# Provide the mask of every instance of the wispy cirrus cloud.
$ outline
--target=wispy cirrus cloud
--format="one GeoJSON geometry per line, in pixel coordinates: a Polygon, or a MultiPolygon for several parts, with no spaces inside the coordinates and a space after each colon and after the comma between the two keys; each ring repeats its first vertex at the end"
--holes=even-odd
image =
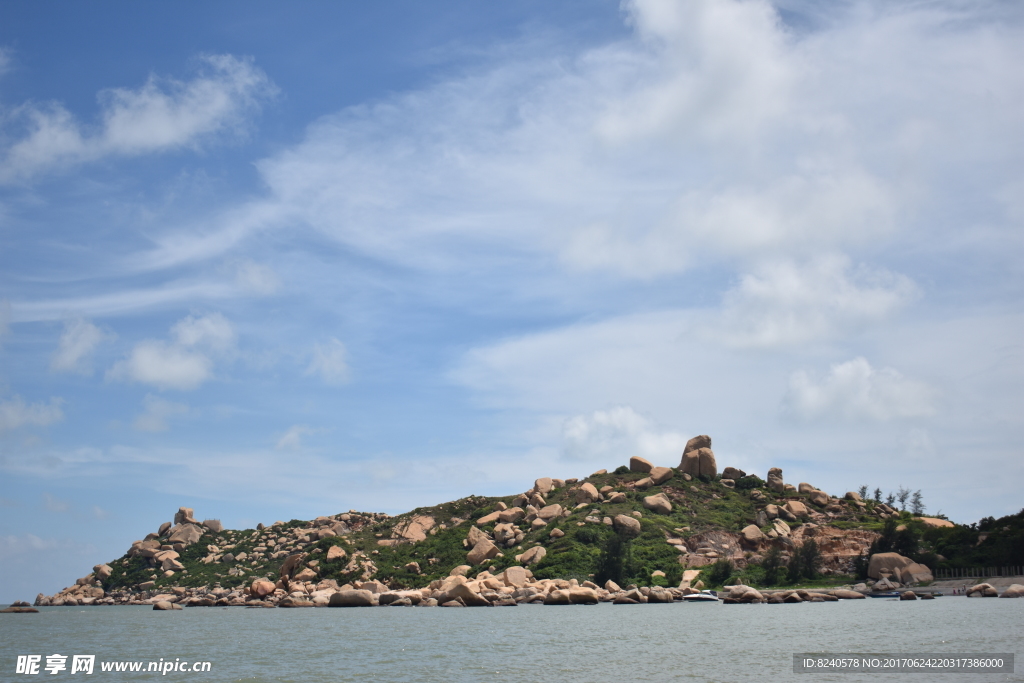
{"type": "Polygon", "coordinates": [[[225,55],[207,55],[197,59],[198,73],[190,82],[152,76],[140,89],[112,88],[98,93],[101,111],[99,125],[85,127],[60,103],[27,103],[15,108],[7,119],[22,122],[24,134],[19,137],[8,129],[7,138],[15,140],[0,150],[0,183],[21,182],[43,172],[89,162],[107,156],[131,156],[197,145],[214,135],[226,132],[236,135],[244,126],[245,117],[277,90],[265,74],[251,59],[225,55]],[[95,132],[82,132],[93,127],[95,132]]]}

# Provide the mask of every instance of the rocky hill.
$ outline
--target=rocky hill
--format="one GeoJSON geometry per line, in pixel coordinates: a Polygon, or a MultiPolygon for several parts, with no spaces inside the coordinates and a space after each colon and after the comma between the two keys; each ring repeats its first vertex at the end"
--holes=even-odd
{"type": "MultiPolygon", "coordinates": [[[[55,596],[38,596],[37,604],[111,604],[147,601],[159,594],[191,598],[194,604],[282,604],[287,600],[326,599],[343,587],[378,593],[406,589],[438,590],[453,576],[476,576],[477,582],[508,575],[522,578],[519,582],[598,587],[618,584],[685,589],[703,583],[772,584],[767,565],[795,563],[801,549],[813,545],[812,574],[851,583],[891,518],[920,531],[954,525],[942,519],[912,518],[882,503],[862,499],[853,491],[835,497],[807,483],[786,484],[781,469],[770,469],[765,480],[729,466],[720,472],[707,435],[691,439],[677,468],[656,466],[637,456],[611,473],[602,469],[581,480],[540,478],[529,491],[506,497],[472,496],[395,516],[351,510],[309,520],[280,521],[254,529],[227,530],[216,520],[198,521],[192,509],[183,508],[117,557],[55,596]]],[[[931,580],[927,566],[907,561],[875,569],[873,578],[907,582],[931,580]]],[[[496,581],[492,589],[511,588],[507,581],[496,581]]]]}

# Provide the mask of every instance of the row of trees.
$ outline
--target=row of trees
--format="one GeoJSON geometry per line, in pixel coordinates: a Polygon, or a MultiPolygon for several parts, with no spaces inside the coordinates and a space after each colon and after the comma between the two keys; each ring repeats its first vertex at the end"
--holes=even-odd
{"type": "MultiPolygon", "coordinates": [[[[897,502],[899,505],[899,509],[903,511],[907,511],[907,503],[909,499],[912,514],[917,515],[922,515],[925,511],[925,507],[921,490],[912,492],[901,485],[896,493],[889,492],[883,501],[890,506],[894,506],[897,502]]],[[[883,502],[882,490],[876,487],[869,497],[869,486],[863,485],[857,490],[863,500],[873,500],[876,502],[883,502]]]]}

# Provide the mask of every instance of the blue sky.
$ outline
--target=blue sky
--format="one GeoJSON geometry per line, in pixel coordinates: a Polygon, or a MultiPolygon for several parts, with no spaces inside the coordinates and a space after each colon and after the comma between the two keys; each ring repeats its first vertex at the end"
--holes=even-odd
{"type": "Polygon", "coordinates": [[[633,2],[377,3],[5,4],[0,9],[0,371],[0,602],[58,590],[170,518],[180,504],[235,527],[356,509],[398,512],[467,495],[519,493],[538,476],[581,476],[639,455],[674,466],[688,437],[711,433],[719,462],[764,475],[769,466],[840,495],[859,486],[921,489],[929,509],[963,522],[1020,510],[1023,370],[1021,240],[1024,211],[1022,17],[1016,3],[765,2],[637,0],[633,2]]]}

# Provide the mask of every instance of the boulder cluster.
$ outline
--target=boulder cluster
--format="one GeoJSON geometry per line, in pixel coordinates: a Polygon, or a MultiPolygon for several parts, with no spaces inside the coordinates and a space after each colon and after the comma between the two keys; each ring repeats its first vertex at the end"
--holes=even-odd
{"type": "MultiPolygon", "coordinates": [[[[192,508],[180,507],[172,520],[131,545],[125,557],[93,568],[93,572],[54,596],[37,596],[36,605],[136,604],[265,606],[442,605],[476,606],[541,602],[549,604],[672,602],[704,586],[691,584],[703,567],[728,558],[737,570],[762,560],[767,549],[777,548],[784,563],[810,538],[818,544],[824,574],[849,572],[879,534],[830,523],[851,520],[871,513],[884,520],[900,512],[882,503],[863,501],[855,491],[836,498],[806,482],[787,484],[780,468],[770,468],[765,483],[735,467],[718,468],[710,436],[700,435],[687,442],[678,468],[657,466],[638,455],[628,459],[629,477],[612,478],[602,469],[583,480],[540,477],[528,491],[481,508],[482,499],[470,496],[444,514],[426,508],[393,519],[383,513],[349,513],[320,517],[308,522],[277,522],[248,531],[224,530],[219,520],[198,521],[192,508]],[[535,578],[532,571],[560,546],[551,544],[589,523],[613,528],[621,537],[652,539],[650,531],[660,529],[685,572],[678,588],[599,585],[589,581],[535,578]],[[668,524],[662,516],[690,514],[696,504],[738,496],[715,485],[682,485],[696,479],[744,490],[743,509],[755,520],[739,532],[668,524]],[[421,585],[449,570],[436,558],[397,548],[457,527],[466,530],[462,550],[465,564],[416,590],[392,590],[396,586],[421,585]],[[188,569],[239,587],[171,585],[198,583],[188,569]],[[376,565],[395,551],[407,556],[385,572],[376,565]],[[386,578],[404,563],[401,581],[386,578]],[[418,583],[408,575],[427,575],[418,583]],[[330,546],[319,541],[336,537],[330,546]],[[106,592],[106,585],[123,586],[106,592]]],[[[869,570],[875,590],[890,590],[932,580],[929,569],[893,552],[873,555],[869,570]]],[[[724,592],[726,602],[794,602],[849,598],[835,592],[763,591],[740,585],[724,592]]],[[[922,523],[943,527],[947,520],[922,518],[922,523]]]]}

